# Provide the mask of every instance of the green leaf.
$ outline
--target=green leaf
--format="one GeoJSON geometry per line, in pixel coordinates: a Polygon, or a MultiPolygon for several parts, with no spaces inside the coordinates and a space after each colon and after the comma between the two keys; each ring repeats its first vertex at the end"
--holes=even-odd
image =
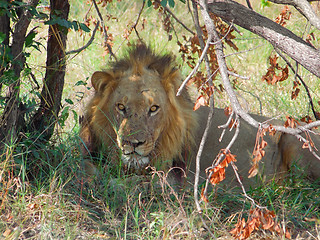
{"type": "Polygon", "coordinates": [[[0,0],[0,8],[6,8],[10,5],[9,4],[7,1],[0,0]]]}
{"type": "Polygon", "coordinates": [[[69,116],[69,107],[65,107],[61,113],[59,120],[58,120],[61,126],[63,127],[65,126],[65,122],[69,116]]]}
{"type": "Polygon", "coordinates": [[[161,4],[162,7],[166,7],[167,3],[167,0],[162,0],[160,4],[161,4]]]}
{"type": "Polygon", "coordinates": [[[87,83],[81,80],[77,82],[76,81],[75,86],[86,86],[87,84],[87,83]]]}
{"type": "Polygon", "coordinates": [[[13,70],[8,70],[4,72],[0,79],[0,82],[8,86],[16,81],[18,78],[15,74],[13,70]]]}
{"type": "Polygon", "coordinates": [[[44,22],[45,25],[53,25],[57,23],[57,20],[55,19],[51,19],[49,20],[44,22]]]}
{"type": "Polygon", "coordinates": [[[151,0],[148,0],[147,3],[147,7],[153,6],[152,5],[152,4],[151,0]]]}
{"type": "Polygon", "coordinates": [[[28,10],[29,13],[33,16],[37,18],[40,18],[41,16],[35,7],[29,7],[28,10]]]}
{"type": "Polygon", "coordinates": [[[5,39],[6,38],[6,34],[5,34],[1,32],[0,33],[0,43],[2,43],[5,39]]]}
{"type": "Polygon", "coordinates": [[[269,7],[270,6],[270,2],[266,0],[261,0],[261,7],[264,8],[265,7],[269,7]]]}
{"type": "Polygon", "coordinates": [[[86,32],[90,32],[90,30],[87,25],[86,25],[83,23],[79,23],[80,27],[80,29],[81,29],[86,32]]]}
{"type": "Polygon", "coordinates": [[[74,110],[72,110],[73,115],[75,123],[76,122],[78,122],[78,115],[76,111],[74,110]]]}
{"type": "Polygon", "coordinates": [[[26,36],[25,41],[25,47],[27,48],[31,46],[32,46],[32,45],[34,41],[34,39],[37,34],[37,32],[33,31],[31,32],[26,36]]]}
{"type": "Polygon", "coordinates": [[[173,0],[169,0],[169,6],[172,8],[174,8],[175,4],[175,1],[173,0]]]}
{"type": "Polygon", "coordinates": [[[40,52],[41,52],[40,47],[41,46],[45,48],[43,44],[39,42],[35,41],[33,45],[31,46],[33,47],[40,52]]]}
{"type": "Polygon", "coordinates": [[[67,28],[70,29],[72,28],[72,23],[71,22],[66,20],[62,18],[58,18],[57,23],[59,25],[67,28]]]}
{"type": "Polygon", "coordinates": [[[79,30],[79,25],[77,21],[72,21],[71,23],[74,30],[77,31],[79,30]]]}
{"type": "Polygon", "coordinates": [[[72,100],[70,99],[65,99],[66,102],[72,105],[74,104],[72,100]]]}

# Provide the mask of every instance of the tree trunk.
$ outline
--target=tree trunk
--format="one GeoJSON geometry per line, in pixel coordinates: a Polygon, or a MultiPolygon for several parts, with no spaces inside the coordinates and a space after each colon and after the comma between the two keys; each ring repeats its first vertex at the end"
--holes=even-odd
{"type": "MultiPolygon", "coordinates": [[[[9,45],[9,41],[10,23],[10,19],[7,14],[3,14],[5,15],[0,15],[0,33],[2,33],[6,36],[3,42],[1,43],[0,44],[1,51],[3,51],[3,53],[6,53],[6,49],[9,45]]],[[[2,75],[3,75],[4,69],[6,64],[2,61],[4,61],[3,58],[0,58],[0,79],[2,75]]],[[[0,80],[0,93],[1,91],[2,83],[0,80]]],[[[10,0],[6,0],[8,1],[10,0]]]]}
{"type": "MultiPolygon", "coordinates": [[[[40,107],[32,119],[32,129],[37,131],[44,139],[48,140],[52,136],[56,122],[57,122],[60,109],[62,93],[64,85],[65,70],[66,68],[65,59],[66,55],[65,54],[67,35],[67,29],[57,24],[49,25],[49,37],[47,45],[47,53],[46,72],[42,90],[40,107]]],[[[57,18],[68,19],[69,10],[70,6],[68,0],[50,0],[51,12],[50,19],[57,18]]]]}
{"type": "MultiPolygon", "coordinates": [[[[6,106],[3,112],[1,119],[1,124],[0,128],[4,137],[6,138],[6,142],[10,142],[16,139],[18,132],[21,127],[19,125],[22,116],[19,113],[19,107],[20,79],[20,75],[23,68],[26,60],[23,51],[24,44],[27,30],[31,20],[31,15],[29,11],[25,10],[18,15],[19,19],[15,26],[12,38],[11,52],[14,60],[11,66],[16,80],[9,86],[6,99],[6,106]]],[[[32,6],[36,6],[40,0],[32,0],[28,3],[32,6]]],[[[10,22],[5,22],[6,26],[2,26],[5,30],[9,27],[10,29],[10,22]]],[[[9,31],[7,37],[5,40],[9,45],[9,31]]],[[[5,21],[9,20],[4,17],[5,21]]]]}
{"type": "Polygon", "coordinates": [[[279,49],[303,66],[312,73],[318,77],[320,77],[320,51],[316,49],[299,37],[287,29],[269,19],[238,3],[231,0],[210,0],[208,5],[209,11],[227,21],[238,25],[262,37],[271,43],[274,47],[279,49]]]}

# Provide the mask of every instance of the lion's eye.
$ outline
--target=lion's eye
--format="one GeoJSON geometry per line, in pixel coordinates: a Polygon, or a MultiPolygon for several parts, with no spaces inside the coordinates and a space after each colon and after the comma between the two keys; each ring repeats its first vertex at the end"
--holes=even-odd
{"type": "Polygon", "coordinates": [[[122,104],[121,103],[117,104],[118,111],[119,110],[123,112],[125,111],[125,106],[122,104]]]}
{"type": "Polygon", "coordinates": [[[157,112],[157,111],[159,108],[160,107],[156,105],[152,105],[154,106],[151,106],[149,111],[151,114],[157,112]]]}

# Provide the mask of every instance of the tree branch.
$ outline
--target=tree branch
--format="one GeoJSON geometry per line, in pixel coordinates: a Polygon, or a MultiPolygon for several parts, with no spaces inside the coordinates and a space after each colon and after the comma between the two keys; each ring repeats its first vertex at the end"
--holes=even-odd
{"type": "Polygon", "coordinates": [[[231,0],[210,0],[208,6],[210,11],[224,20],[231,22],[240,26],[262,37],[271,43],[274,47],[279,49],[284,52],[293,59],[298,62],[309,71],[318,77],[320,77],[320,51],[315,48],[287,29],[267,18],[253,11],[238,3],[231,0]]]}
{"type": "Polygon", "coordinates": [[[100,21],[98,21],[92,33],[92,35],[88,42],[83,46],[75,50],[73,50],[66,52],[66,55],[77,53],[78,53],[84,50],[88,47],[90,46],[94,39],[95,35],[100,23],[100,21]]]}
{"type": "Polygon", "coordinates": [[[206,54],[208,49],[210,45],[210,41],[207,41],[207,42],[198,61],[198,62],[192,71],[183,82],[179,88],[176,95],[179,96],[182,92],[184,88],[190,79],[197,71],[200,66],[200,65],[203,60],[207,55],[206,54]]]}
{"type": "Polygon", "coordinates": [[[131,28],[132,28],[134,29],[139,40],[141,41],[140,35],[139,34],[136,28],[136,26],[137,26],[141,16],[143,9],[145,5],[145,1],[143,1],[142,5],[139,12],[135,23],[133,24],[131,28]]]}
{"type": "Polygon", "coordinates": [[[277,49],[274,50],[282,57],[282,58],[290,68],[295,75],[300,81],[304,87],[306,91],[307,95],[309,99],[309,104],[310,102],[311,109],[316,120],[320,120],[315,110],[312,98],[310,94],[310,93],[309,89],[307,85],[300,75],[297,72],[283,54],[277,49]]]}
{"type": "MultiPolygon", "coordinates": [[[[257,128],[260,127],[267,128],[271,125],[267,123],[261,123],[252,118],[241,106],[237,97],[234,91],[229,79],[227,66],[225,61],[223,49],[223,45],[215,28],[210,29],[207,30],[209,34],[209,30],[212,31],[213,39],[216,43],[216,54],[220,73],[224,87],[230,99],[230,102],[234,111],[238,115],[243,119],[249,124],[257,128]]],[[[300,140],[308,144],[309,148],[311,147],[310,143],[306,139],[302,138],[300,134],[304,132],[308,132],[311,129],[316,126],[320,126],[320,121],[315,121],[315,122],[294,128],[287,127],[281,126],[272,126],[275,130],[281,132],[290,134],[296,136],[300,140]]],[[[245,10],[239,8],[246,8],[239,4],[234,3],[230,0],[220,0],[222,1],[234,4],[239,7],[237,11],[241,13],[241,12],[245,10]]],[[[225,9],[226,5],[223,5],[224,12],[229,12],[228,9],[225,9]]],[[[208,13],[205,19],[204,16],[205,23],[207,18],[211,18],[208,13]]],[[[244,11],[251,11],[253,15],[255,13],[248,9],[244,11]]],[[[253,26],[255,21],[251,18],[253,26]]],[[[266,26],[263,22],[259,23],[266,26]]],[[[316,155],[312,150],[311,152],[316,156],[316,155]]],[[[318,64],[320,69],[320,61],[318,64]]],[[[206,28],[211,27],[206,25],[206,28]]],[[[211,7],[214,4],[210,4],[211,7]]],[[[233,8],[233,5],[229,6],[233,8]]],[[[235,12],[232,9],[231,12],[235,12]]],[[[319,159],[319,156],[316,157],[319,159]]]]}
{"type": "Polygon", "coordinates": [[[269,0],[272,2],[278,4],[282,4],[291,5],[295,7],[313,26],[320,30],[320,18],[317,16],[312,7],[307,0],[269,0]]]}
{"type": "Polygon", "coordinates": [[[177,18],[167,6],[165,6],[164,9],[166,11],[181,25],[188,31],[192,34],[194,35],[195,33],[189,28],[181,21],[177,18]]]}
{"type": "Polygon", "coordinates": [[[93,3],[95,7],[97,13],[100,19],[103,30],[104,40],[104,46],[107,46],[108,50],[111,55],[115,60],[117,59],[113,52],[111,47],[109,43],[108,44],[108,40],[109,38],[105,27],[103,18],[97,5],[96,0],[92,0],[93,3]]]}
{"type": "MultiPolygon", "coordinates": [[[[205,227],[206,228],[213,239],[217,239],[216,238],[207,225],[203,218],[201,213],[202,211],[199,203],[198,194],[198,188],[200,173],[200,162],[202,153],[212,121],[213,116],[214,112],[214,102],[213,95],[211,95],[209,100],[210,108],[207,121],[205,130],[203,134],[196,158],[196,168],[194,186],[194,198],[197,209],[200,217],[205,227]]],[[[205,44],[204,45],[203,34],[200,25],[199,21],[198,10],[197,5],[193,2],[194,21],[199,41],[202,52],[201,56],[205,59],[205,64],[206,66],[208,81],[211,77],[211,73],[208,55],[207,56],[207,51],[209,47],[210,43],[212,39],[212,35],[208,35],[207,43],[205,44]]],[[[209,82],[209,86],[212,86],[212,82],[209,82]]],[[[201,63],[199,60],[199,64],[201,63]]]]}

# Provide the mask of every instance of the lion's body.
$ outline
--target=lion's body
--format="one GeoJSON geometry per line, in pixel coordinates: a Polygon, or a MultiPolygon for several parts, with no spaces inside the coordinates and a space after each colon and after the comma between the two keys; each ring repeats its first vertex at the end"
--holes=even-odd
{"type": "MultiPolygon", "coordinates": [[[[297,164],[305,171],[305,175],[311,180],[315,180],[320,178],[320,160],[316,159],[308,149],[302,149],[302,143],[294,136],[286,134],[277,133],[273,136],[266,134],[263,139],[269,144],[264,148],[265,154],[259,165],[259,173],[257,177],[252,178],[248,178],[251,166],[252,154],[256,141],[257,129],[242,120],[240,122],[240,131],[237,139],[231,148],[231,153],[236,155],[237,162],[235,164],[239,171],[240,177],[246,187],[255,186],[262,181],[274,179],[279,180],[283,179],[291,168],[293,164],[297,164]]],[[[230,131],[226,131],[221,142],[218,141],[222,133],[222,129],[217,127],[225,124],[227,119],[223,109],[215,109],[213,120],[203,152],[201,160],[201,172],[204,173],[204,170],[212,164],[212,161],[222,148],[226,147],[234,135],[234,130],[230,131]]],[[[198,114],[199,126],[204,126],[199,128],[195,136],[195,141],[199,143],[203,133],[209,111],[208,108],[200,108],[198,114]]],[[[226,172],[226,180],[220,183],[229,187],[239,186],[233,170],[230,165],[226,172]]],[[[263,116],[251,115],[256,120],[260,122],[271,121],[263,116]]],[[[313,136],[312,139],[316,147],[320,147],[320,141],[318,136],[313,136]]],[[[191,172],[195,167],[195,162],[191,160],[191,172]]],[[[273,121],[272,124],[284,124],[280,121],[273,121]]],[[[191,179],[194,174],[190,173],[191,179]]],[[[197,151],[197,145],[194,150],[197,151]]]]}
{"type": "MultiPolygon", "coordinates": [[[[170,55],[157,56],[151,50],[144,45],[137,45],[129,52],[128,56],[117,62],[107,71],[94,73],[92,77],[92,83],[96,93],[88,105],[85,119],[81,127],[80,136],[84,144],[83,152],[99,151],[100,146],[112,146],[117,145],[122,151],[122,159],[124,164],[138,172],[146,166],[150,164],[161,170],[167,170],[173,166],[181,166],[190,165],[190,177],[195,167],[194,162],[198,147],[206,123],[208,108],[201,108],[194,113],[188,93],[177,97],[176,93],[181,81],[179,73],[174,67],[174,63],[170,55]]],[[[309,175],[314,178],[320,177],[320,161],[314,158],[309,151],[301,148],[301,143],[292,136],[278,134],[272,138],[265,136],[268,143],[263,169],[265,175],[272,175],[287,171],[294,160],[302,162],[304,167],[311,163],[312,168],[307,168],[309,175]]],[[[255,142],[257,130],[245,123],[241,123],[239,137],[231,149],[232,154],[237,156],[237,165],[246,185],[254,183],[255,179],[247,180],[246,176],[250,166],[250,161],[255,142]]],[[[204,169],[210,166],[217,153],[229,143],[232,133],[227,133],[220,144],[218,140],[222,131],[216,127],[228,121],[222,110],[217,108],[201,160],[202,173],[204,177],[204,169]]],[[[229,168],[226,183],[234,177],[229,168]]],[[[259,122],[266,121],[265,117],[255,116],[259,122]]]]}

